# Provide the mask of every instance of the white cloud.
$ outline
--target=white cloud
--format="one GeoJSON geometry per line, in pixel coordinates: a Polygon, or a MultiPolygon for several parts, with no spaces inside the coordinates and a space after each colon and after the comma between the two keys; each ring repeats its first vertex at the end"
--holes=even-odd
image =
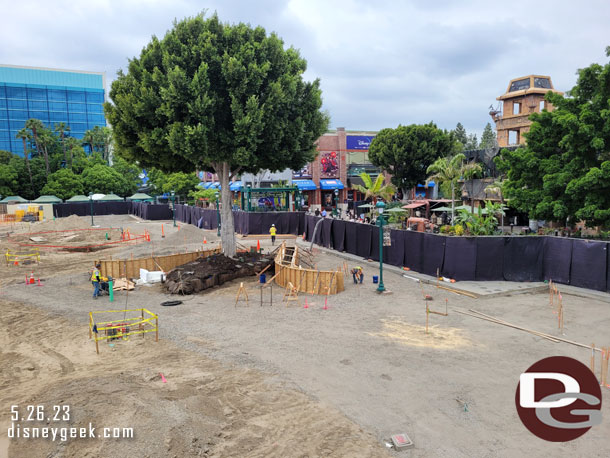
{"type": "Polygon", "coordinates": [[[343,0],[332,1],[306,0],[277,1],[217,0],[204,3],[194,0],[109,0],[67,1],[29,0],[4,4],[0,28],[0,63],[104,71],[111,81],[119,68],[126,68],[128,59],[137,55],[153,35],[162,36],[172,25],[173,19],[196,15],[205,9],[210,13],[217,11],[222,21],[262,25],[268,32],[275,31],[287,44],[298,48],[308,63],[307,79],[321,78],[325,108],[332,114],[333,127],[343,126],[349,129],[374,130],[404,124],[434,121],[442,128],[452,128],[461,121],[468,130],[479,134],[490,119],[487,108],[504,91],[511,78],[533,73],[550,74],[557,89],[569,90],[576,81],[575,71],[594,62],[608,62],[603,50],[610,44],[610,29],[607,25],[610,4],[603,0],[594,0],[580,4],[565,0],[514,4],[483,1],[456,2],[447,0],[422,2],[343,0]]]}

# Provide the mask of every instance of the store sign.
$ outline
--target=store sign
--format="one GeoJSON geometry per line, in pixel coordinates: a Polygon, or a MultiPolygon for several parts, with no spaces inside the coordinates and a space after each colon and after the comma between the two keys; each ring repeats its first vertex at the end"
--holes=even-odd
{"type": "Polygon", "coordinates": [[[372,141],[376,136],[346,136],[346,150],[368,150],[372,141]]]}

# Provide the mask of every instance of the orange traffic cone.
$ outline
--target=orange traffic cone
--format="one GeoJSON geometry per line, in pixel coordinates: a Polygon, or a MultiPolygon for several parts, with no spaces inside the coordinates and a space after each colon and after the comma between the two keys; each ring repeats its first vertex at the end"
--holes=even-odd
{"type": "Polygon", "coordinates": [[[207,240],[205,236],[203,242],[205,244],[207,244],[207,240]]]}
{"type": "Polygon", "coordinates": [[[324,310],[328,310],[327,301],[328,297],[325,298],[325,303],[323,309],[324,310]]]}
{"type": "Polygon", "coordinates": [[[164,226],[162,223],[162,238],[165,238],[164,230],[164,226]]]}
{"type": "Polygon", "coordinates": [[[35,284],[35,280],[34,277],[33,272],[32,270],[29,282],[29,284],[35,284]]]}
{"type": "Polygon", "coordinates": [[[18,266],[19,265],[18,260],[15,260],[14,263],[15,266],[18,266]]]}
{"type": "Polygon", "coordinates": [[[261,241],[257,240],[257,251],[259,254],[261,249],[260,245],[260,242],[261,241]]]}
{"type": "Polygon", "coordinates": [[[307,309],[309,308],[307,300],[307,297],[305,300],[304,308],[307,309]]]}

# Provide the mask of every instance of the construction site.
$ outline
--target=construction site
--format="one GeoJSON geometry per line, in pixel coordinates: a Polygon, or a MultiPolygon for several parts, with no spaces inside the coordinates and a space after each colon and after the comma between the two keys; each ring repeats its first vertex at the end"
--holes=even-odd
{"type": "MultiPolygon", "coordinates": [[[[525,429],[514,406],[519,375],[538,360],[550,356],[568,356],[581,362],[595,373],[605,402],[609,393],[608,362],[610,354],[609,293],[552,282],[453,281],[435,267],[436,275],[419,273],[405,265],[384,265],[385,293],[376,292],[380,265],[368,257],[328,249],[315,235],[279,234],[273,246],[268,235],[237,235],[238,253],[234,259],[225,258],[217,232],[170,220],[149,221],[133,215],[97,215],[94,228],[89,217],[74,215],[40,222],[6,222],[0,226],[0,248],[6,259],[0,265],[0,457],[81,456],[204,457],[262,456],[279,457],[513,457],[610,456],[607,424],[610,412],[607,401],[600,405],[604,423],[576,440],[563,443],[544,442],[525,429]],[[67,420],[21,421],[21,427],[35,426],[132,428],[132,438],[48,440],[14,440],[8,435],[13,405],[26,415],[28,406],[43,406],[46,412],[67,404],[71,413],[67,420]],[[96,264],[109,285],[106,293],[94,300],[91,280],[96,264]],[[363,282],[352,272],[363,272],[363,282]]],[[[346,229],[345,246],[357,243],[346,229]]],[[[384,247],[384,256],[391,256],[397,245],[384,247]]]]}

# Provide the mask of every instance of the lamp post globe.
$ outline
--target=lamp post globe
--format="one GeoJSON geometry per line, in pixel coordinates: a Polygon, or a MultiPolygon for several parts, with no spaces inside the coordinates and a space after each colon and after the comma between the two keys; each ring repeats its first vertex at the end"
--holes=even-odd
{"type": "Polygon", "coordinates": [[[379,285],[376,292],[382,293],[385,289],[383,281],[383,228],[385,224],[384,218],[383,214],[386,206],[383,201],[378,201],[375,206],[378,212],[377,225],[379,228],[379,285]]]}

